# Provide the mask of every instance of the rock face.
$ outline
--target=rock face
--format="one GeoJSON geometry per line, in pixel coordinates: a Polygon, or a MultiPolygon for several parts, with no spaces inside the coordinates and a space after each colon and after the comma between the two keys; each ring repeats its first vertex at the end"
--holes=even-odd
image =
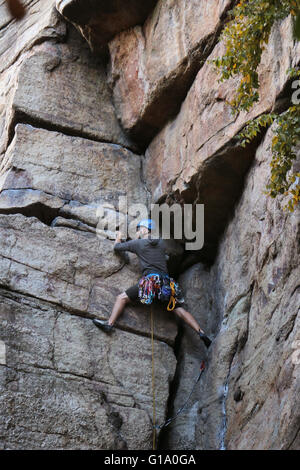
{"type": "Polygon", "coordinates": [[[127,131],[138,141],[142,144],[147,144],[169,119],[176,113],[196,74],[210,52],[218,37],[225,13],[232,4],[230,0],[208,2],[204,0],[181,1],[173,0],[159,0],[153,14],[148,17],[143,27],[139,26],[123,32],[116,36],[109,44],[111,58],[110,75],[113,91],[114,100],[119,118],[127,131]]]}
{"type": "Polygon", "coordinates": [[[113,36],[121,31],[142,23],[146,17],[156,4],[157,0],[145,0],[141,1],[137,0],[87,0],[57,0],[56,5],[57,9],[64,17],[75,25],[86,39],[90,45],[92,49],[96,51],[105,45],[113,36]]]}
{"type": "Polygon", "coordinates": [[[45,42],[56,44],[64,40],[67,32],[66,24],[62,21],[54,7],[54,1],[43,0],[37,3],[32,1],[27,2],[27,14],[23,20],[17,23],[10,18],[5,5],[5,1],[0,2],[1,33],[0,48],[1,59],[0,68],[1,77],[0,92],[0,156],[5,151],[8,140],[8,128],[11,122],[12,106],[12,100],[14,95],[19,68],[23,61],[37,44],[45,42]]]}
{"type": "Polygon", "coordinates": [[[46,12],[41,11],[41,24],[34,22],[34,15],[29,7],[28,14],[20,24],[20,39],[17,43],[20,49],[16,55],[11,45],[10,29],[7,25],[8,44],[2,55],[4,59],[3,64],[7,67],[2,74],[0,92],[0,131],[1,141],[0,154],[4,151],[14,134],[14,128],[18,122],[28,122],[36,126],[41,125],[48,129],[60,130],[67,134],[84,136],[90,139],[116,143],[135,150],[136,148],[124,134],[118,123],[112,103],[109,89],[106,82],[106,74],[102,59],[97,59],[93,57],[85,41],[71,28],[67,31],[66,25],[58,14],[53,5],[51,10],[41,2],[41,8],[45,8],[46,12]],[[101,106],[94,106],[99,99],[101,106]],[[27,33],[22,35],[23,27],[27,33]]]}
{"type": "MultiPolygon", "coordinates": [[[[70,315],[65,311],[49,304],[21,296],[11,296],[1,291],[1,337],[6,346],[6,364],[1,366],[1,448],[10,449],[121,449],[136,448],[147,449],[151,440],[152,430],[150,418],[152,414],[151,381],[151,366],[148,338],[119,330],[111,337],[101,334],[88,319],[70,315]],[[121,352],[126,344],[126,356],[121,352]]],[[[174,356],[171,348],[164,343],[155,341],[155,353],[162,358],[159,371],[160,377],[159,402],[163,404],[166,391],[163,384],[170,380],[174,369],[174,356]]],[[[158,414],[161,420],[165,411],[159,406],[158,414]]]]}
{"type": "Polygon", "coordinates": [[[299,278],[299,210],[291,215],[283,212],[279,204],[263,194],[271,160],[270,147],[274,129],[270,129],[256,152],[254,163],[248,175],[242,197],[235,209],[234,215],[222,238],[214,265],[209,269],[201,264],[193,265],[180,279],[187,292],[188,306],[200,323],[215,339],[208,356],[200,349],[192,333],[186,330],[183,335],[181,351],[178,360],[178,385],[174,399],[174,412],[181,406],[199,367],[199,356],[205,358],[207,366],[202,383],[192,399],[190,410],[181,416],[164,437],[164,446],[173,449],[184,448],[197,449],[299,449],[299,377],[299,364],[295,354],[299,338],[299,307],[300,303],[299,278]]]}
{"type": "MultiPolygon", "coordinates": [[[[260,101],[248,113],[242,112],[237,116],[233,116],[227,102],[231,100],[238,83],[235,78],[219,85],[217,72],[209,61],[200,70],[181,107],[180,112],[174,120],[169,122],[153,140],[146,152],[144,166],[145,178],[155,200],[162,200],[170,195],[179,194],[187,202],[193,202],[197,197],[197,202],[205,204],[205,239],[207,244],[199,255],[211,257],[216,250],[216,246],[228,220],[228,216],[235,201],[241,190],[244,176],[253,158],[257,143],[245,149],[239,147],[234,138],[247,122],[265,112],[269,112],[275,107],[276,99],[287,83],[286,69],[296,65],[300,59],[300,45],[293,46],[291,20],[288,18],[280,24],[275,24],[268,47],[264,52],[260,69],[260,101]],[[276,54],[278,58],[278,62],[273,59],[276,54]],[[277,45],[279,41],[281,46],[278,51],[277,45]]],[[[224,51],[224,45],[219,43],[207,60],[220,56],[224,51]]]]}
{"type": "Polygon", "coordinates": [[[106,81],[105,69],[99,66],[99,62],[94,63],[88,59],[88,49],[84,55],[80,50],[81,41],[75,36],[74,41],[70,38],[68,44],[51,45],[47,43],[35,48],[23,62],[19,70],[18,81],[12,101],[12,105],[14,113],[12,117],[13,123],[20,120],[28,120],[32,122],[42,124],[47,127],[52,127],[74,135],[80,135],[95,140],[113,142],[130,147],[130,143],[119,126],[115,115],[106,81]],[[101,100],[101,107],[95,107],[95,103],[101,100]],[[64,88],[63,83],[67,84],[67,89],[64,88]],[[34,75],[36,80],[31,80],[34,75]],[[68,88],[71,83],[73,88],[68,88]]]}
{"type": "Polygon", "coordinates": [[[66,34],[66,25],[61,19],[54,7],[54,0],[39,0],[38,3],[33,0],[26,0],[26,7],[27,11],[25,19],[17,23],[11,18],[5,4],[5,0],[0,0],[0,9],[1,13],[0,17],[1,41],[0,49],[1,59],[0,69],[1,73],[7,70],[20,56],[20,54],[30,50],[33,46],[43,41],[50,41],[58,42],[64,38],[66,34]]]}
{"type": "MultiPolygon", "coordinates": [[[[133,152],[135,145],[126,137],[118,123],[107,84],[103,60],[92,56],[83,38],[52,9],[48,16],[49,24],[37,25],[33,19],[33,1],[20,27],[21,32],[34,22],[33,39],[27,31],[26,46],[21,43],[19,54],[1,75],[1,93],[7,107],[3,108],[1,133],[0,232],[1,390],[0,447],[6,449],[108,449],[152,448],[152,414],[151,349],[149,309],[145,306],[128,306],[113,336],[107,336],[93,325],[91,318],[108,318],[116,296],[139,279],[139,271],[134,255],[126,259],[113,253],[113,241],[99,236],[97,210],[101,204],[109,204],[111,214],[119,214],[119,196],[126,196],[128,204],[148,203],[148,193],[141,178],[141,157],[133,152]],[[36,33],[53,28],[51,37],[36,33]]],[[[157,419],[162,422],[166,417],[169,386],[175,371],[176,360],[173,349],[177,328],[173,315],[158,309],[154,313],[155,330],[154,343],[155,355],[161,359],[156,366],[157,419]]]]}
{"type": "Polygon", "coordinates": [[[299,43],[293,42],[291,18],[275,24],[260,67],[260,102],[249,112],[233,117],[226,102],[233,95],[237,82],[233,80],[220,84],[210,59],[222,54],[224,44],[216,43],[232,1],[224,0],[209,2],[172,0],[115,2],[51,1],[27,1],[27,16],[17,24],[9,18],[4,2],[0,0],[0,326],[0,449],[152,449],[152,373],[150,307],[138,303],[127,305],[111,336],[95,328],[92,318],[108,318],[117,295],[139,280],[140,274],[136,256],[115,255],[113,248],[114,233],[107,227],[99,227],[99,208],[105,204],[109,220],[118,219],[121,228],[126,207],[119,203],[126,196],[128,205],[143,204],[148,208],[154,202],[205,204],[205,245],[201,251],[185,251],[182,241],[169,243],[169,270],[178,274],[189,310],[214,340],[208,352],[194,331],[176,321],[174,313],[154,308],[154,334],[156,421],[160,423],[181,408],[198,374],[201,359],[207,366],[186,410],[157,437],[159,449],[299,449],[299,236],[299,210],[292,214],[282,211],[284,201],[270,200],[263,192],[269,176],[273,127],[242,150],[235,138],[247,121],[269,110],[285,111],[290,99],[286,70],[299,63],[299,43]],[[109,42],[109,63],[103,46],[109,42]],[[148,146],[143,156],[140,149],[148,146]]]}

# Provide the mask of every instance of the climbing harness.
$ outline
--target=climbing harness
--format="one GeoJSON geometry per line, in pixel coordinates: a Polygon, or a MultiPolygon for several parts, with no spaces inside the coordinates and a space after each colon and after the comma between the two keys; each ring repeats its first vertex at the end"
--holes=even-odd
{"type": "Polygon", "coordinates": [[[177,303],[183,303],[184,299],[180,288],[173,278],[171,278],[167,275],[162,275],[155,273],[151,273],[142,277],[139,282],[139,291],[138,295],[141,302],[148,305],[152,303],[154,299],[158,299],[162,302],[168,302],[167,310],[172,311],[175,307],[177,303]]]}

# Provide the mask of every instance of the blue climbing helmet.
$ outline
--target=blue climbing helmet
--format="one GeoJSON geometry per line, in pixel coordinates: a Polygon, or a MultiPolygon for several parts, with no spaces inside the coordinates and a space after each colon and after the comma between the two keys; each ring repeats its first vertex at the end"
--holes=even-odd
{"type": "Polygon", "coordinates": [[[145,227],[149,230],[155,230],[156,226],[154,220],[150,219],[143,219],[138,223],[137,228],[140,228],[141,226],[145,227]]]}

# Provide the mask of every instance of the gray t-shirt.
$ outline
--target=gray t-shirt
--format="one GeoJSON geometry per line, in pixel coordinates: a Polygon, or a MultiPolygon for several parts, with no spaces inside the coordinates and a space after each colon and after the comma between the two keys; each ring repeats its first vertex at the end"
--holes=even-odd
{"type": "Polygon", "coordinates": [[[148,238],[144,239],[131,240],[127,242],[119,243],[115,244],[114,250],[118,252],[123,251],[129,251],[136,254],[139,257],[140,265],[143,275],[151,272],[155,272],[168,274],[168,270],[167,263],[168,256],[166,250],[165,244],[163,239],[153,239],[148,238]]]}

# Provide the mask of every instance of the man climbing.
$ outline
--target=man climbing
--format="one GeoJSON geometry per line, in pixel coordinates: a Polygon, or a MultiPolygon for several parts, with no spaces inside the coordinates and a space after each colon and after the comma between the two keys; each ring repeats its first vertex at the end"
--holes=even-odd
{"type": "MultiPolygon", "coordinates": [[[[121,233],[117,232],[114,248],[115,252],[128,251],[136,254],[139,259],[143,277],[140,282],[130,287],[124,292],[117,296],[112,312],[108,320],[93,319],[94,324],[106,332],[111,332],[116,321],[122,313],[126,305],[131,302],[141,300],[141,281],[149,279],[150,274],[154,275],[154,278],[161,280],[165,277],[169,278],[167,264],[167,256],[165,246],[163,239],[154,239],[150,238],[150,231],[155,228],[154,223],[151,219],[147,219],[140,222],[138,226],[137,239],[122,243],[121,233]]],[[[211,343],[210,338],[206,335],[192,315],[179,304],[184,301],[175,295],[175,307],[172,311],[180,318],[184,320],[187,324],[197,332],[208,349],[211,343]]],[[[181,292],[177,283],[178,290],[175,293],[181,292]]],[[[159,288],[162,282],[158,282],[159,288]]]]}

